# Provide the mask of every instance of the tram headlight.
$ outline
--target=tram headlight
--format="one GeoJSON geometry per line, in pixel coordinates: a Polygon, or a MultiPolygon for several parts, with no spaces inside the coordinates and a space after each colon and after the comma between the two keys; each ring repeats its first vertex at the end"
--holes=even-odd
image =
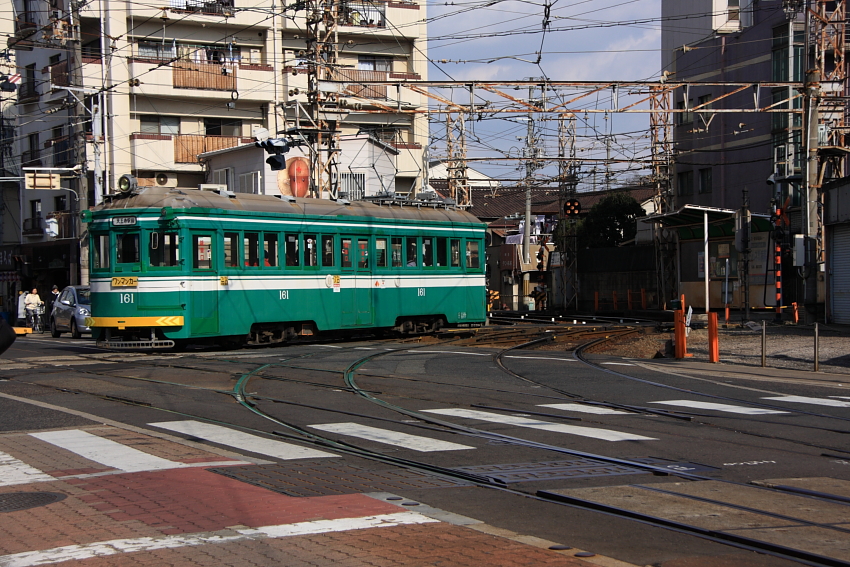
{"type": "Polygon", "coordinates": [[[137,180],[134,176],[129,174],[125,174],[120,177],[118,181],[117,188],[119,192],[124,193],[130,193],[136,190],[138,186],[137,180]]]}

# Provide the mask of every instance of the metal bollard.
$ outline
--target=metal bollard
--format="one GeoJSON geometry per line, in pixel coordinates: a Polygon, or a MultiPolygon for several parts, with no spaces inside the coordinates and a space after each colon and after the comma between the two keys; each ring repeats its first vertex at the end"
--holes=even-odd
{"type": "Polygon", "coordinates": [[[819,327],[817,321],[814,324],[814,371],[817,372],[819,371],[819,327]]]}
{"type": "Polygon", "coordinates": [[[766,367],[766,322],[763,322],[762,327],[762,339],[761,344],[762,348],[761,357],[761,367],[766,367]]]}

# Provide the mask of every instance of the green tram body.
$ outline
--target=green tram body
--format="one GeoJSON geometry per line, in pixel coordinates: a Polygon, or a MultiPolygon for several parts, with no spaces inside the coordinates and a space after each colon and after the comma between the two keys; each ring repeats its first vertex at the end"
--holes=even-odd
{"type": "Polygon", "coordinates": [[[135,194],[116,196],[82,215],[89,228],[89,241],[92,317],[87,321],[100,345],[112,348],[165,348],[190,342],[215,342],[223,344],[270,344],[320,332],[372,329],[402,333],[426,332],[444,326],[480,327],[486,320],[484,241],[485,226],[468,212],[413,204],[395,205],[237,194],[223,195],[209,191],[148,188],[135,194]]]}

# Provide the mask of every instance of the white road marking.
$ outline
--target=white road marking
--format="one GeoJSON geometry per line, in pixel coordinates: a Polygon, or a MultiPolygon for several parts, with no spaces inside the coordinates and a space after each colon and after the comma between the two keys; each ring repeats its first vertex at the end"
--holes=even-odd
{"type": "Polygon", "coordinates": [[[775,397],[764,397],[763,399],[787,402],[792,403],[799,403],[817,405],[836,407],[850,407],[850,401],[845,402],[832,399],[807,397],[803,396],[779,396],[775,397]]]}
{"type": "Polygon", "coordinates": [[[519,356],[506,356],[502,358],[524,359],[545,360],[558,361],[575,362],[575,359],[568,359],[548,357],[519,356]]]}
{"type": "Polygon", "coordinates": [[[576,426],[555,423],[515,416],[509,416],[474,410],[456,408],[452,409],[422,410],[426,412],[450,416],[536,429],[593,438],[610,441],[637,440],[657,440],[657,439],[634,434],[620,432],[606,429],[576,426]]]}
{"type": "Polygon", "coordinates": [[[188,467],[186,464],[161,458],[108,439],[79,430],[64,430],[29,434],[31,436],[69,451],[88,459],[106,466],[127,472],[135,472],[188,467]]]}
{"type": "Polygon", "coordinates": [[[55,478],[19,460],[4,452],[0,452],[0,487],[31,483],[34,482],[43,482],[56,480],[55,478]]]}
{"type": "Polygon", "coordinates": [[[630,363],[610,362],[603,362],[600,364],[607,365],[616,365],[629,366],[633,366],[635,365],[630,363]]]}
{"type": "Polygon", "coordinates": [[[670,400],[666,401],[657,401],[649,403],[701,409],[713,410],[722,412],[749,415],[776,414],[788,414],[789,412],[760,408],[748,407],[717,403],[686,400],[670,400]]]}
{"type": "Polygon", "coordinates": [[[337,455],[293,444],[266,438],[225,427],[192,420],[150,423],[148,425],[200,438],[212,442],[233,447],[243,451],[261,454],[284,460],[327,457],[336,457],[337,455]]]}
{"type": "Polygon", "coordinates": [[[351,436],[377,442],[401,447],[421,452],[429,452],[474,449],[474,447],[440,440],[362,425],[351,422],[346,423],[335,423],[311,425],[309,427],[328,432],[351,436]]]}
{"type": "Polygon", "coordinates": [[[595,406],[573,403],[563,403],[559,404],[543,404],[538,406],[570,411],[592,414],[607,415],[634,415],[629,412],[599,406],[595,406]]]}
{"type": "Polygon", "coordinates": [[[330,345],[314,344],[316,345],[311,345],[311,346],[323,348],[343,348],[343,347],[336,345],[330,345]]]}
{"type": "Polygon", "coordinates": [[[375,348],[367,347],[354,347],[354,350],[376,350],[375,348]]]}
{"type": "Polygon", "coordinates": [[[329,520],[321,520],[253,528],[228,530],[224,532],[213,532],[157,537],[148,537],[117,539],[86,544],[72,545],[37,551],[32,551],[0,556],[0,567],[32,567],[69,561],[81,561],[86,559],[128,553],[180,548],[201,545],[230,543],[247,540],[270,539],[286,537],[418,524],[439,523],[439,521],[414,512],[399,512],[399,513],[329,520]]]}
{"type": "Polygon", "coordinates": [[[405,352],[412,353],[425,353],[448,354],[455,354],[477,356],[484,356],[491,357],[493,354],[481,353],[475,353],[459,351],[435,351],[413,350],[409,350],[405,352]]]}
{"type": "Polygon", "coordinates": [[[828,396],[831,398],[843,399],[847,399],[850,400],[850,397],[846,396],[828,396]]]}

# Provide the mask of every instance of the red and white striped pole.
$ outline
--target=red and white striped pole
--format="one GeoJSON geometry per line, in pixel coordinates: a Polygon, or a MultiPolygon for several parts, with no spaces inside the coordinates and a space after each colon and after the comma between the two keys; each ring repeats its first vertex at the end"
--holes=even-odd
{"type": "Polygon", "coordinates": [[[781,321],[782,315],[781,316],[782,302],[782,281],[781,258],[781,245],[778,241],[775,245],[775,277],[776,299],[776,318],[777,322],[781,321]]]}

